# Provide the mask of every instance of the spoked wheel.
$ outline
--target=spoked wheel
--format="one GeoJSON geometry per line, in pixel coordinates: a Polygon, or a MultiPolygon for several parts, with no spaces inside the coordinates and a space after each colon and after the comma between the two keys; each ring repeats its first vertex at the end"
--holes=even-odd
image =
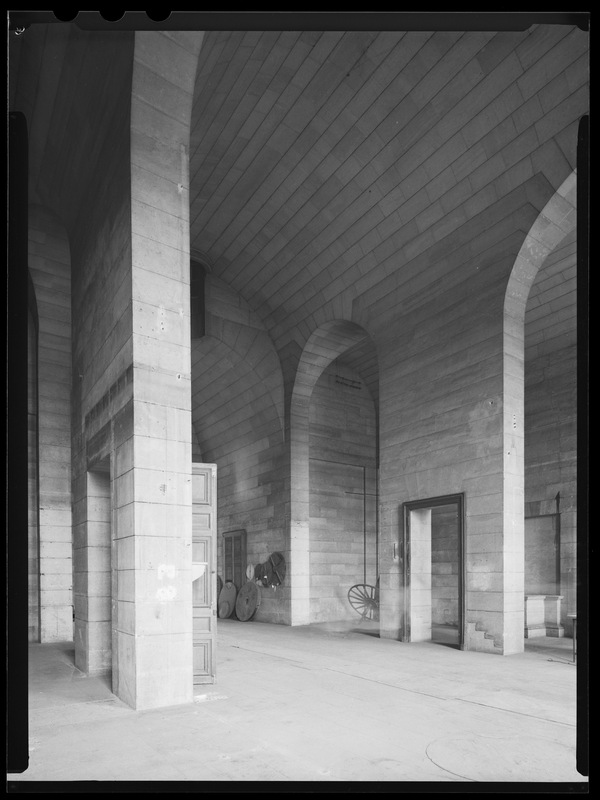
{"type": "Polygon", "coordinates": [[[348,593],[348,600],[353,609],[365,620],[378,620],[379,616],[379,593],[377,588],[373,586],[364,584],[359,584],[351,587],[348,593]]]}

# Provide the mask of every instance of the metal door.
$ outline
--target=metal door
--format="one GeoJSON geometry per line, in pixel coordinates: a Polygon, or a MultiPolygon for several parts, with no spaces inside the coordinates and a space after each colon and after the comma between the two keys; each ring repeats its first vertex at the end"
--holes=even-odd
{"type": "Polygon", "coordinates": [[[214,683],[216,669],[216,628],[217,618],[216,575],[216,464],[192,464],[192,494],[193,506],[192,529],[192,582],[193,622],[193,679],[194,685],[214,683]]]}
{"type": "Polygon", "coordinates": [[[402,641],[407,642],[431,639],[432,567],[432,545],[431,512],[435,507],[456,505],[456,536],[458,572],[456,576],[458,584],[458,647],[464,647],[465,602],[465,562],[464,558],[465,514],[465,497],[463,493],[403,503],[404,519],[402,544],[403,606],[402,641]]]}

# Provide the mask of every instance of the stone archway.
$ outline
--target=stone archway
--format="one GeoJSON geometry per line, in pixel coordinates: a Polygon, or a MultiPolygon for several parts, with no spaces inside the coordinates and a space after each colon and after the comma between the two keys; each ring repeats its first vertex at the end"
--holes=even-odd
{"type": "Polygon", "coordinates": [[[510,634],[514,639],[511,650],[522,650],[522,639],[524,626],[523,598],[524,594],[524,566],[525,424],[524,413],[525,311],[530,291],[536,276],[547,257],[576,227],[576,171],[573,171],[550,199],[537,218],[526,237],[513,266],[505,295],[503,331],[503,369],[504,391],[503,422],[504,496],[504,558],[511,563],[505,565],[503,593],[506,612],[519,616],[510,627],[510,634]]]}
{"type": "Polygon", "coordinates": [[[298,364],[290,405],[290,535],[288,556],[290,565],[291,593],[290,624],[295,625],[307,624],[311,621],[310,606],[310,482],[309,459],[309,405],[312,392],[323,371],[337,358],[354,347],[369,340],[369,333],[358,324],[345,320],[333,320],[322,325],[312,333],[306,343],[298,364]]]}

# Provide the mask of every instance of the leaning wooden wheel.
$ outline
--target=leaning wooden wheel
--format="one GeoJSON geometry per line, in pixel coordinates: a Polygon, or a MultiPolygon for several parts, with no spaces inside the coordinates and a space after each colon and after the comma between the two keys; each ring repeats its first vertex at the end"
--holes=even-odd
{"type": "Polygon", "coordinates": [[[260,591],[257,585],[253,581],[249,581],[241,587],[237,597],[235,608],[237,618],[241,621],[248,621],[252,619],[260,603],[260,591]]]}
{"type": "Polygon", "coordinates": [[[271,580],[274,585],[281,585],[285,579],[286,571],[286,563],[283,554],[279,552],[273,552],[269,558],[272,573],[271,580]]]}
{"type": "Polygon", "coordinates": [[[235,608],[237,593],[236,585],[232,581],[227,581],[224,585],[219,595],[218,602],[218,617],[223,619],[231,616],[235,608]]]}
{"type": "Polygon", "coordinates": [[[379,615],[379,608],[378,589],[374,586],[363,584],[359,584],[351,587],[348,593],[348,600],[353,609],[365,620],[377,620],[379,615]]]}

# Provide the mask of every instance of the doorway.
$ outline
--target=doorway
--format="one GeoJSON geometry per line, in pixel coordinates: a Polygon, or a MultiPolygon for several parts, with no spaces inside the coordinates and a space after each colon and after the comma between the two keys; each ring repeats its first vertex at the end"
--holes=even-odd
{"type": "Polygon", "coordinates": [[[217,507],[216,492],[217,488],[216,465],[193,463],[192,468],[192,581],[193,649],[193,686],[215,683],[216,670],[217,583],[216,579],[217,559],[216,555],[217,507]]]}
{"type": "Polygon", "coordinates": [[[118,685],[117,652],[119,627],[117,623],[118,599],[118,540],[115,536],[115,531],[110,456],[95,464],[86,474],[85,521],[75,528],[73,547],[73,589],[75,666],[87,675],[106,675],[111,682],[113,693],[118,695],[118,685]]]}
{"type": "Polygon", "coordinates": [[[463,648],[464,639],[464,494],[457,494],[404,503],[403,567],[404,599],[404,612],[402,642],[430,641],[452,647],[463,648]]]}

